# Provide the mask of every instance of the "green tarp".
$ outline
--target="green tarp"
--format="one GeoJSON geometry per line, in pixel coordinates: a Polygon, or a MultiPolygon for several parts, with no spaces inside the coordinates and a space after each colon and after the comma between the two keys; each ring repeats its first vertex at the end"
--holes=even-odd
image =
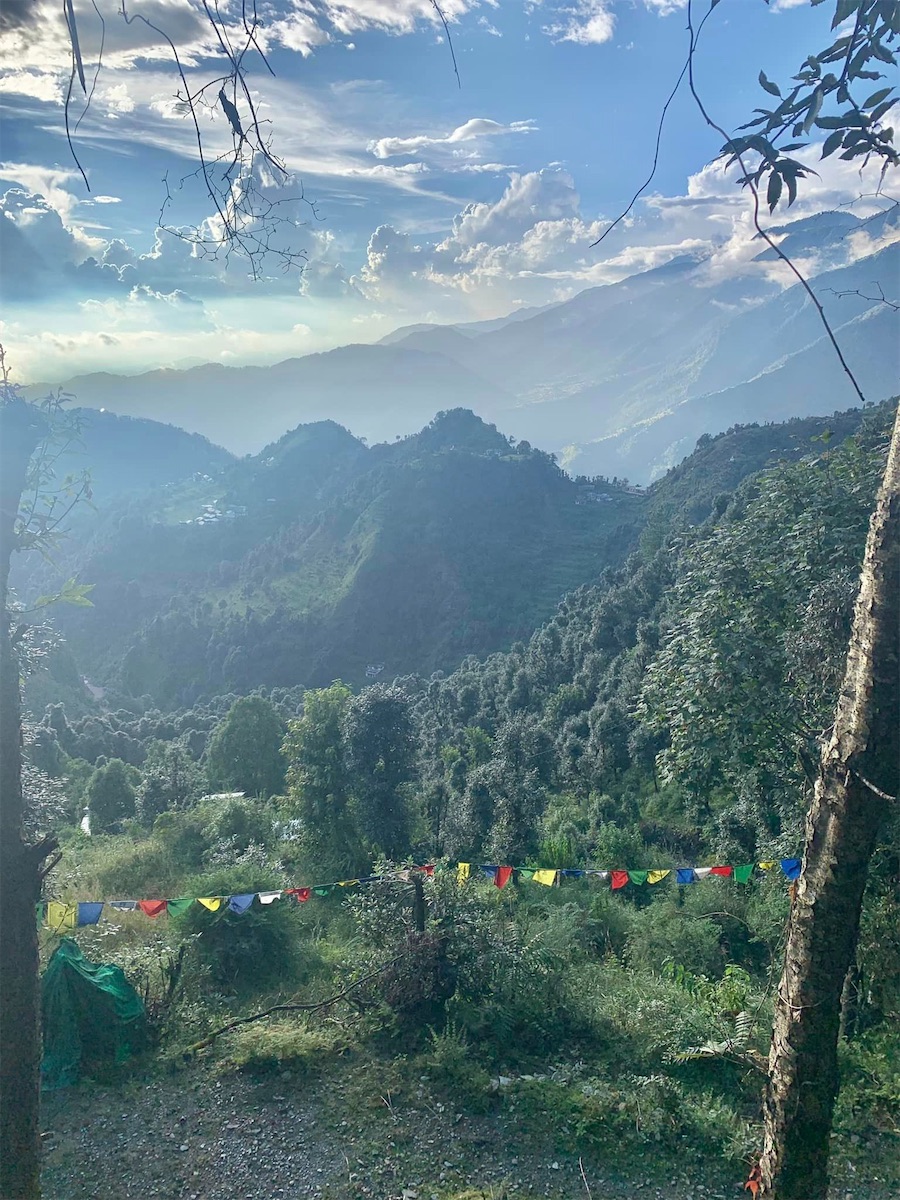
{"type": "Polygon", "coordinates": [[[143,1002],[118,966],[88,962],[73,939],[63,938],[50,960],[42,977],[42,1011],[43,1045],[42,1081],[45,1087],[56,1088],[76,1083],[83,1072],[94,1067],[122,1062],[144,1046],[146,1037],[146,1016],[143,1002]]]}

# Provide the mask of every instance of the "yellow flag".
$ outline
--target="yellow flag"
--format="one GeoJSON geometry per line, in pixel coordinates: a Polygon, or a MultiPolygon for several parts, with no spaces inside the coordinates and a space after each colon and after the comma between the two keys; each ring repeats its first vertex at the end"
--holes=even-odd
{"type": "Polygon", "coordinates": [[[198,902],[210,911],[215,912],[220,908],[223,902],[222,897],[214,897],[210,898],[198,898],[198,902]]]}
{"type": "Polygon", "coordinates": [[[762,861],[757,864],[760,869],[765,870],[770,870],[774,868],[777,864],[777,860],[765,860],[767,861],[762,861]]]}
{"type": "Polygon", "coordinates": [[[349,887],[357,885],[359,883],[359,879],[354,879],[350,880],[338,881],[338,886],[343,887],[349,887]]]}
{"type": "Polygon", "coordinates": [[[46,925],[55,932],[75,929],[77,922],[77,906],[73,904],[67,904],[50,900],[47,904],[46,917],[46,925]]]}
{"type": "Polygon", "coordinates": [[[460,862],[457,867],[457,875],[458,883],[461,884],[467,880],[470,876],[471,864],[460,862]]]}
{"type": "Polygon", "coordinates": [[[648,870],[648,883],[652,885],[661,881],[671,873],[669,869],[648,870]]]}
{"type": "Polygon", "coordinates": [[[552,886],[556,883],[558,873],[556,869],[539,869],[534,871],[533,880],[538,883],[548,886],[552,886]]]}

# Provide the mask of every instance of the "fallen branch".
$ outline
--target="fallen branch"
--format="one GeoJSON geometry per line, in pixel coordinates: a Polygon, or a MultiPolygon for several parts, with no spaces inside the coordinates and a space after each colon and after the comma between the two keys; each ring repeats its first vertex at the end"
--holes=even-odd
{"type": "Polygon", "coordinates": [[[215,1039],[236,1028],[259,1020],[277,1013],[298,1011],[311,1012],[330,1007],[358,987],[379,975],[408,955],[408,951],[393,958],[375,970],[355,981],[338,994],[323,1001],[312,1003],[292,1003],[280,1004],[248,1017],[236,1019],[199,1041],[186,1048],[182,1057],[187,1059],[200,1050],[209,1046],[215,1039]]]}

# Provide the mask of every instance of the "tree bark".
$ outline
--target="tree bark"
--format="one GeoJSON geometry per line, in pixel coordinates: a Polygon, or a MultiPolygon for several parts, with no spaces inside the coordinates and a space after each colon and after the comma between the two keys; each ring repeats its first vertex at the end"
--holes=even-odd
{"type": "Polygon", "coordinates": [[[883,817],[900,784],[900,414],[898,410],[883,481],[870,522],[844,680],[831,736],[823,749],[806,827],[803,867],[792,905],[784,965],[776,1002],[765,1109],[765,1142],[761,1165],[761,1196],[769,1200],[824,1200],[828,1186],[829,1141],[839,1082],[837,1055],[842,989],[854,956],[868,867],[883,817]]]}
{"type": "Polygon", "coordinates": [[[39,1021],[40,1008],[39,961],[35,906],[40,894],[40,866],[56,842],[49,838],[38,846],[29,845],[23,830],[24,802],[21,777],[21,707],[18,664],[12,639],[7,601],[10,557],[17,544],[15,525],[30,459],[45,429],[41,412],[23,401],[15,399],[0,403],[0,1197],[4,1200],[33,1200],[40,1195],[39,1073],[41,1052],[39,1021]]]}

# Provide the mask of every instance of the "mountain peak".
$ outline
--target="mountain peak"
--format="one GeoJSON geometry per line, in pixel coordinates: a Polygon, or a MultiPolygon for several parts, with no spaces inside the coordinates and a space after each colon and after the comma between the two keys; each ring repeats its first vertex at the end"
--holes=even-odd
{"type": "Polygon", "coordinates": [[[460,407],[439,412],[429,424],[412,440],[421,448],[431,452],[447,449],[457,449],[475,453],[508,452],[510,447],[509,440],[497,430],[496,426],[486,422],[469,409],[460,407]]]}

